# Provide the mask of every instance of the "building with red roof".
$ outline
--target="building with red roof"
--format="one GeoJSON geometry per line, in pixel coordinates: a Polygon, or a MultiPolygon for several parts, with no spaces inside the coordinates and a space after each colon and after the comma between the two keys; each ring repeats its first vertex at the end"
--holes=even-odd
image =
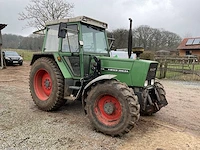
{"type": "Polygon", "coordinates": [[[200,57],[200,37],[197,37],[193,38],[187,38],[183,39],[183,40],[177,48],[178,51],[179,49],[179,56],[193,55],[196,56],[200,57]]]}

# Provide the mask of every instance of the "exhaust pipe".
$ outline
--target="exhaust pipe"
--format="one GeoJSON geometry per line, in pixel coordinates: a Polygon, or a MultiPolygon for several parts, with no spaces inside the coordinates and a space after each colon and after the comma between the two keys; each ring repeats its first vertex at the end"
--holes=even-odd
{"type": "Polygon", "coordinates": [[[132,57],[131,56],[132,48],[132,20],[133,19],[129,18],[130,22],[130,26],[128,40],[128,58],[132,57]]]}

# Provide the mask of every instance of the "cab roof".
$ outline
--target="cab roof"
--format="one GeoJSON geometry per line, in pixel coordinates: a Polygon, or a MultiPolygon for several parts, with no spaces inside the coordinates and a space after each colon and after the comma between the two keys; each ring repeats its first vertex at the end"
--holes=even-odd
{"type": "Polygon", "coordinates": [[[104,22],[99,21],[85,16],[77,16],[79,17],[70,18],[55,20],[46,22],[46,26],[58,24],[62,22],[62,23],[75,22],[81,22],[92,25],[106,29],[108,26],[108,24],[104,22]]]}

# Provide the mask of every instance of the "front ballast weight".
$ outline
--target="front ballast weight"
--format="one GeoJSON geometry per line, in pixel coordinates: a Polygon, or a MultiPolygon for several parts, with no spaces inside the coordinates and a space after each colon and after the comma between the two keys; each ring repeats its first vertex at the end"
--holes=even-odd
{"type": "Polygon", "coordinates": [[[141,107],[140,108],[140,114],[143,115],[151,115],[157,112],[163,107],[167,105],[168,103],[166,99],[166,93],[162,85],[159,81],[156,81],[153,86],[152,86],[145,88],[138,93],[137,94],[139,98],[139,102],[141,107]]]}

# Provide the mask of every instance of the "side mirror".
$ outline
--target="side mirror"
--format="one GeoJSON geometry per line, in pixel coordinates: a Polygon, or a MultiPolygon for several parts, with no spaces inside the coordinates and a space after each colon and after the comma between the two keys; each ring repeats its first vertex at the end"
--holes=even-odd
{"type": "Polygon", "coordinates": [[[64,23],[61,22],[59,26],[58,37],[59,38],[65,38],[66,36],[66,32],[65,27],[66,29],[67,25],[68,24],[64,23]]]}

